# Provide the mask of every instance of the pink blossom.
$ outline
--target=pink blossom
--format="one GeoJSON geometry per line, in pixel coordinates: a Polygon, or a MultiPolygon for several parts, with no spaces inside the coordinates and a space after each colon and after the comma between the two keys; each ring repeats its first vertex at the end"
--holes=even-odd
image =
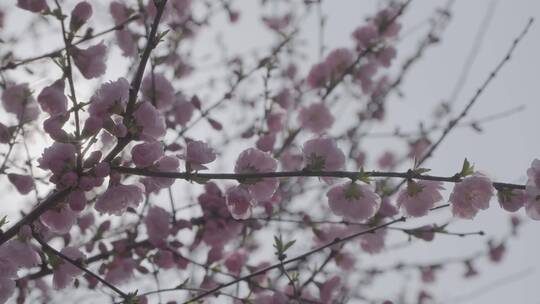
{"type": "Polygon", "coordinates": [[[0,276],[0,303],[6,303],[8,299],[12,296],[15,290],[16,285],[14,280],[6,277],[0,276]]]}
{"type": "Polygon", "coordinates": [[[489,257],[491,261],[497,263],[501,261],[505,253],[506,249],[504,243],[501,243],[497,245],[494,244],[492,240],[488,242],[489,250],[489,257]]]}
{"type": "Polygon", "coordinates": [[[540,220],[540,160],[535,158],[531,164],[531,167],[527,170],[527,174],[528,178],[526,185],[526,193],[528,197],[525,203],[525,207],[527,215],[531,218],[535,220],[540,220]]]}
{"type": "Polygon", "coordinates": [[[349,182],[332,187],[327,193],[327,195],[330,208],[333,213],[344,218],[344,219],[357,222],[366,220],[371,218],[378,212],[381,202],[381,198],[367,185],[349,182]]]}
{"type": "Polygon", "coordinates": [[[51,170],[55,174],[60,174],[64,172],[76,168],[76,150],[75,145],[55,142],[51,146],[45,149],[40,159],[38,159],[39,167],[46,170],[47,169],[51,170]]]}
{"type": "Polygon", "coordinates": [[[75,47],[71,51],[73,58],[74,63],[85,78],[88,79],[96,78],[104,74],[106,70],[105,58],[106,52],[106,47],[101,41],[101,43],[90,47],[86,49],[82,49],[75,47]]]}
{"type": "Polygon", "coordinates": [[[87,22],[92,15],[92,7],[89,3],[85,1],[80,1],[74,8],[71,13],[70,26],[70,30],[75,32],[83,25],[87,22]]]}
{"type": "MultiPolygon", "coordinates": [[[[34,247],[30,242],[24,241],[17,239],[12,239],[0,247],[0,255],[9,260],[12,265],[17,268],[29,268],[33,267],[38,266],[40,262],[40,258],[38,253],[34,247]]],[[[4,276],[4,273],[0,273],[0,277],[4,276]]]]}
{"type": "Polygon", "coordinates": [[[363,50],[371,46],[377,41],[378,37],[378,32],[376,28],[374,26],[370,25],[366,25],[356,29],[352,34],[353,39],[356,41],[358,50],[363,50]]]}
{"type": "Polygon", "coordinates": [[[33,177],[28,175],[23,175],[11,173],[8,176],[9,181],[15,186],[18,192],[24,195],[29,193],[34,187],[33,177]]]}
{"type": "Polygon", "coordinates": [[[63,128],[69,117],[67,113],[65,114],[60,114],[50,117],[43,122],[43,129],[53,140],[63,142],[68,141],[70,136],[63,128]]]}
{"type": "Polygon", "coordinates": [[[148,237],[149,241],[156,246],[161,245],[165,243],[166,239],[170,232],[170,220],[171,216],[169,212],[162,208],[155,206],[150,208],[144,220],[147,229],[148,237]]]}
{"type": "Polygon", "coordinates": [[[159,249],[157,253],[155,258],[156,264],[159,267],[163,269],[168,269],[173,268],[176,264],[175,262],[173,253],[167,250],[159,249]]]}
{"type": "Polygon", "coordinates": [[[314,103],[306,107],[302,107],[299,112],[299,116],[298,118],[302,127],[307,129],[313,132],[318,134],[322,133],[331,127],[334,122],[334,118],[327,107],[322,103],[314,103]]]}
{"type": "Polygon", "coordinates": [[[227,207],[230,213],[233,218],[239,220],[243,220],[248,219],[251,215],[251,209],[254,204],[253,199],[247,189],[241,185],[229,188],[226,193],[226,201],[227,207]]]}
{"type": "Polygon", "coordinates": [[[225,265],[230,272],[234,274],[239,275],[244,265],[246,264],[247,260],[247,255],[242,251],[235,251],[226,258],[224,262],[225,265]]]}
{"type": "Polygon", "coordinates": [[[129,82],[124,78],[119,78],[118,80],[105,83],[101,85],[91,98],[91,102],[88,110],[91,115],[103,119],[108,117],[112,114],[122,114],[125,110],[129,94],[129,82]]]}
{"type": "Polygon", "coordinates": [[[108,270],[105,275],[105,280],[112,284],[118,284],[126,281],[132,277],[136,266],[135,261],[130,258],[126,258],[116,257],[108,266],[108,270]]]}
{"type": "Polygon", "coordinates": [[[46,0],[17,0],[17,5],[19,8],[27,10],[36,13],[38,13],[48,9],[48,4],[47,6],[46,0]]]}
{"type": "Polygon", "coordinates": [[[157,109],[162,111],[167,110],[171,107],[175,99],[174,89],[169,81],[161,74],[153,73],[146,76],[143,80],[141,89],[144,97],[144,100],[154,105],[157,109]]]}
{"type": "MultiPolygon", "coordinates": [[[[335,171],[343,169],[345,166],[345,155],[337,146],[335,140],[325,137],[316,138],[306,141],[303,146],[304,157],[306,164],[306,169],[313,171],[335,171]]],[[[332,183],[334,179],[326,177],[322,178],[328,183],[332,183]]]]}
{"type": "MultiPolygon", "coordinates": [[[[385,247],[385,239],[387,231],[386,229],[378,229],[372,233],[368,233],[364,234],[359,237],[360,245],[362,249],[370,254],[380,253],[385,247]]],[[[364,229],[368,229],[371,227],[367,227],[364,229]]]]}
{"type": "Polygon", "coordinates": [[[134,57],[137,53],[137,43],[132,32],[124,28],[125,29],[119,30],[118,29],[115,33],[116,40],[119,47],[122,51],[122,55],[125,57],[134,57]]]}
{"type": "Polygon", "coordinates": [[[386,46],[381,50],[377,52],[376,57],[383,67],[389,67],[391,64],[392,58],[393,60],[396,56],[397,52],[395,48],[391,46],[386,46]]]}
{"type": "Polygon", "coordinates": [[[326,84],[330,79],[330,75],[331,71],[329,66],[324,62],[316,64],[312,67],[307,77],[307,83],[313,88],[321,88],[325,86],[326,84]]]}
{"type": "Polygon", "coordinates": [[[70,231],[72,226],[76,223],[77,219],[77,213],[72,210],[67,204],[47,211],[41,215],[40,219],[43,224],[53,232],[57,234],[65,234],[70,231]]]}
{"type": "MultiPolygon", "coordinates": [[[[269,172],[275,172],[277,168],[277,161],[268,153],[259,150],[255,148],[249,148],[245,150],[238,156],[235,167],[235,173],[246,173],[269,172]]],[[[267,200],[273,195],[279,185],[279,180],[275,178],[264,178],[259,180],[248,181],[246,186],[249,192],[254,199],[259,202],[267,200]]]]}
{"type": "Polygon", "coordinates": [[[109,9],[112,16],[116,25],[120,24],[127,20],[129,18],[130,14],[129,10],[124,3],[117,1],[112,1],[110,4],[109,9]]]}
{"type": "Polygon", "coordinates": [[[404,209],[406,215],[417,217],[423,216],[427,214],[430,208],[434,206],[437,201],[443,200],[439,190],[443,190],[442,183],[443,182],[419,180],[421,181],[409,181],[408,184],[407,189],[402,189],[399,194],[397,200],[398,206],[402,209],[404,209]]]}
{"type": "Polygon", "coordinates": [[[493,189],[491,181],[485,176],[479,173],[475,173],[474,175],[467,177],[455,185],[449,199],[452,207],[452,211],[454,216],[467,219],[471,219],[474,218],[478,211],[487,209],[489,206],[489,202],[493,194],[493,189]]]}
{"type": "Polygon", "coordinates": [[[109,187],[97,200],[95,204],[95,209],[101,213],[121,215],[125,212],[128,207],[136,208],[143,199],[143,190],[141,185],[137,184],[128,185],[118,184],[109,187]]]}
{"type": "Polygon", "coordinates": [[[86,206],[87,202],[86,195],[85,197],[84,191],[80,190],[74,190],[68,195],[67,202],[72,210],[76,212],[78,212],[83,211],[86,206]]]}
{"type": "Polygon", "coordinates": [[[132,160],[134,164],[138,167],[143,168],[150,166],[159,159],[163,156],[164,152],[163,144],[157,141],[152,141],[150,142],[145,142],[134,146],[131,151],[132,155],[132,160]]]}
{"type": "Polygon", "coordinates": [[[191,141],[187,144],[186,151],[186,161],[189,165],[192,170],[203,170],[208,168],[203,165],[213,162],[216,158],[216,154],[213,148],[212,148],[206,143],[202,141],[191,141]]]}
{"type": "Polygon", "coordinates": [[[267,123],[268,129],[271,133],[276,133],[282,130],[284,126],[286,117],[285,113],[281,111],[278,111],[271,113],[268,115],[266,123],[267,123]]]}
{"type": "Polygon", "coordinates": [[[286,295],[279,291],[274,291],[276,292],[268,293],[261,293],[257,294],[257,296],[255,300],[255,303],[260,304],[287,304],[289,303],[288,298],[286,295]]]}
{"type": "Polygon", "coordinates": [[[78,225],[81,231],[84,235],[87,230],[89,228],[94,224],[95,220],[93,213],[88,213],[84,215],[79,217],[77,221],[77,225],[78,225]]]}
{"type": "Polygon", "coordinates": [[[339,48],[334,50],[328,54],[325,60],[326,65],[333,75],[334,79],[335,78],[341,77],[344,72],[351,66],[354,61],[353,54],[349,49],[343,48],[339,48]]]}
{"type": "Polygon", "coordinates": [[[507,211],[511,212],[515,212],[521,208],[527,200],[527,196],[526,191],[520,190],[502,189],[497,192],[497,196],[500,206],[507,211]]]}
{"type": "MultiPolygon", "coordinates": [[[[152,192],[156,193],[160,191],[159,190],[170,187],[174,184],[175,180],[174,178],[158,177],[152,177],[141,180],[145,186],[145,190],[147,194],[152,192]]],[[[156,171],[167,172],[173,172],[178,170],[180,163],[177,157],[171,156],[164,156],[156,162],[155,167],[156,171]]]]}
{"type": "Polygon", "coordinates": [[[274,98],[274,100],[280,107],[284,109],[288,109],[292,104],[293,103],[291,93],[289,89],[282,89],[274,98]]]}
{"type": "Polygon", "coordinates": [[[291,22],[293,16],[290,14],[286,14],[282,16],[267,17],[263,17],[262,20],[267,27],[275,31],[280,32],[284,30],[291,22]]]}
{"type": "MultiPolygon", "coordinates": [[[[58,257],[59,264],[52,267],[54,268],[53,275],[53,287],[56,289],[62,289],[66,287],[72,283],[75,278],[83,273],[83,271],[69,262],[65,261],[58,257]]],[[[74,247],[66,247],[61,250],[62,254],[73,260],[80,262],[84,261],[85,255],[76,248],[74,247]]]]}
{"type": "Polygon", "coordinates": [[[378,68],[378,64],[372,61],[365,63],[359,67],[354,75],[358,82],[359,82],[363,92],[366,94],[368,94],[372,91],[374,83],[373,84],[373,79],[376,73],[378,68]]]}
{"type": "Polygon", "coordinates": [[[176,124],[177,123],[181,125],[182,126],[186,126],[186,125],[191,119],[195,108],[191,102],[187,101],[183,95],[180,95],[176,97],[176,101],[174,102],[173,111],[176,124]]]}
{"type": "Polygon", "coordinates": [[[395,20],[399,13],[399,8],[394,6],[390,6],[378,12],[373,21],[378,28],[381,35],[387,38],[391,38],[396,36],[399,32],[402,26],[395,20]]]}
{"type": "Polygon", "coordinates": [[[37,99],[40,105],[42,110],[48,113],[52,116],[58,114],[64,114],[67,110],[67,105],[68,101],[66,96],[64,94],[64,89],[65,85],[63,79],[59,79],[49,86],[44,88],[39,95],[37,99]]]}
{"type": "Polygon", "coordinates": [[[164,136],[166,132],[165,121],[163,116],[151,103],[147,102],[142,102],[133,114],[133,115],[138,126],[142,128],[140,135],[143,140],[149,140],[153,139],[156,140],[164,136]]]}
{"type": "Polygon", "coordinates": [[[336,276],[332,276],[332,277],[328,279],[319,287],[320,297],[320,298],[323,303],[333,303],[332,300],[336,298],[341,283],[341,281],[340,277],[336,276]]]}
{"type": "Polygon", "coordinates": [[[260,150],[264,152],[270,152],[273,150],[276,140],[276,134],[274,133],[268,133],[270,134],[265,134],[260,136],[256,143],[256,147],[260,150]]]}
{"type": "Polygon", "coordinates": [[[37,104],[34,99],[30,90],[27,83],[20,84],[8,84],[6,88],[2,94],[2,104],[5,111],[16,115],[19,120],[26,122],[34,120],[39,116],[39,110],[37,104]]]}

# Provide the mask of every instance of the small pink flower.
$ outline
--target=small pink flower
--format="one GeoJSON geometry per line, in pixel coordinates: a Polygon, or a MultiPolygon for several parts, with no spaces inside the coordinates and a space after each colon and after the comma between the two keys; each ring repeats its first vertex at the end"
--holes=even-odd
{"type": "Polygon", "coordinates": [[[143,80],[141,89],[143,93],[144,100],[154,105],[157,109],[161,111],[168,110],[172,105],[175,99],[174,89],[169,81],[163,76],[165,75],[153,73],[146,76],[143,80]]]}
{"type": "Polygon", "coordinates": [[[288,89],[283,89],[274,97],[274,101],[282,108],[286,110],[287,109],[291,106],[293,102],[290,90],[288,89]]]}
{"type": "MultiPolygon", "coordinates": [[[[275,172],[277,168],[277,161],[268,153],[259,150],[255,148],[249,148],[245,150],[238,156],[235,167],[235,173],[246,173],[269,172],[275,172]]],[[[273,195],[279,185],[279,180],[275,178],[265,178],[255,181],[249,181],[246,186],[248,188],[249,192],[254,199],[259,202],[267,200],[273,195]]]]}
{"type": "Polygon", "coordinates": [[[392,58],[393,60],[396,56],[397,52],[395,48],[391,46],[388,46],[377,52],[376,59],[380,62],[383,67],[389,67],[391,64],[392,58]]]}
{"type": "Polygon", "coordinates": [[[260,136],[256,143],[256,147],[260,150],[264,152],[270,152],[273,150],[276,140],[276,134],[274,133],[268,133],[270,134],[265,134],[260,136]]]}
{"type": "Polygon", "coordinates": [[[67,110],[67,104],[68,102],[67,98],[64,94],[64,88],[65,86],[63,78],[55,82],[51,85],[44,88],[38,96],[37,100],[41,107],[43,111],[48,113],[52,116],[65,113],[67,110]]]}
{"type": "Polygon", "coordinates": [[[114,257],[116,258],[108,265],[108,270],[105,276],[105,280],[112,284],[118,284],[126,281],[132,277],[136,266],[135,260],[128,258],[114,257]]]}
{"type": "Polygon", "coordinates": [[[118,80],[105,83],[101,85],[91,98],[91,102],[88,110],[91,115],[101,118],[105,118],[110,117],[111,114],[122,114],[125,110],[129,94],[130,83],[124,78],[119,78],[118,80]]]}
{"type": "Polygon", "coordinates": [[[332,187],[327,193],[327,195],[330,208],[334,214],[341,216],[346,220],[358,222],[367,220],[373,217],[379,209],[381,202],[381,198],[367,185],[349,182],[332,187]]]}
{"type": "Polygon", "coordinates": [[[37,104],[34,99],[30,90],[27,83],[20,84],[9,84],[3,92],[2,95],[2,104],[5,111],[10,113],[15,114],[18,119],[25,122],[31,121],[37,119],[39,114],[39,110],[37,104]]]}
{"type": "MultiPolygon", "coordinates": [[[[53,287],[56,289],[62,289],[66,287],[72,283],[75,278],[83,273],[83,271],[69,262],[65,261],[58,257],[59,261],[59,265],[53,266],[54,269],[53,274],[53,287]]],[[[84,261],[85,255],[74,247],[66,247],[60,251],[61,253],[71,259],[80,262],[84,261]]]]}
{"type": "Polygon", "coordinates": [[[16,285],[14,280],[6,277],[0,276],[0,303],[6,303],[7,301],[14,293],[16,285]]]}
{"type": "Polygon", "coordinates": [[[85,78],[88,79],[96,78],[104,74],[106,70],[105,58],[106,52],[106,47],[101,41],[101,43],[90,47],[86,49],[80,49],[74,46],[71,52],[72,54],[74,63],[85,78]]]}
{"type": "Polygon", "coordinates": [[[144,142],[140,144],[134,146],[131,151],[132,155],[132,160],[134,164],[138,167],[143,168],[150,166],[159,159],[163,156],[164,152],[163,144],[157,141],[153,141],[149,142],[144,142]]]}
{"type": "Polygon", "coordinates": [[[399,207],[404,210],[406,215],[417,217],[423,216],[427,214],[430,208],[434,206],[437,201],[443,200],[439,190],[443,190],[442,183],[443,182],[419,180],[421,181],[410,181],[406,189],[401,190],[398,196],[397,201],[399,207]]]}
{"type": "Polygon", "coordinates": [[[353,39],[356,41],[358,50],[363,50],[369,47],[375,43],[377,41],[378,37],[378,32],[376,28],[374,26],[370,25],[366,25],[356,29],[352,34],[353,39]]]}
{"type": "Polygon", "coordinates": [[[500,206],[507,211],[511,212],[515,212],[521,208],[527,200],[527,196],[526,191],[520,190],[516,190],[504,189],[497,192],[497,196],[500,206]]]}
{"type": "Polygon", "coordinates": [[[333,303],[332,301],[336,298],[338,293],[339,293],[339,289],[341,282],[341,278],[337,276],[333,276],[327,280],[319,287],[320,297],[321,301],[324,303],[333,303]]]}
{"type": "Polygon", "coordinates": [[[246,188],[241,185],[239,185],[228,189],[226,195],[226,201],[227,207],[230,213],[233,218],[239,220],[243,220],[248,219],[251,215],[251,209],[254,204],[253,200],[250,194],[246,188]]]}
{"type": "Polygon", "coordinates": [[[268,115],[267,119],[267,123],[268,129],[271,133],[276,133],[282,130],[284,126],[286,117],[285,113],[281,111],[277,111],[268,115]]]}
{"type": "Polygon", "coordinates": [[[68,195],[67,202],[72,210],[76,212],[80,212],[83,211],[86,206],[87,202],[86,195],[85,197],[84,191],[80,190],[74,190],[68,195]]]}
{"type": "Polygon", "coordinates": [[[494,244],[492,240],[488,242],[489,250],[489,257],[491,261],[497,263],[501,261],[505,253],[506,249],[504,243],[501,243],[497,245],[494,244]]]}
{"type": "Polygon", "coordinates": [[[203,165],[213,162],[216,158],[216,154],[213,148],[212,148],[206,143],[202,141],[191,141],[187,144],[186,151],[186,161],[189,165],[192,170],[203,170],[208,168],[203,165]]]}
{"type": "Polygon", "coordinates": [[[471,219],[475,217],[479,210],[486,210],[489,206],[489,202],[493,194],[493,189],[491,181],[485,176],[479,173],[475,173],[474,175],[467,177],[455,185],[449,199],[450,203],[451,203],[453,215],[460,218],[471,219]]]}
{"type": "Polygon", "coordinates": [[[71,13],[70,26],[70,30],[75,32],[87,22],[92,15],[92,7],[89,3],[85,1],[80,1],[74,8],[71,13]]]}
{"type": "Polygon", "coordinates": [[[290,14],[286,14],[282,16],[272,17],[263,17],[262,20],[265,25],[269,28],[275,31],[280,32],[284,30],[291,23],[292,19],[293,16],[290,14]]]}
{"type": "Polygon", "coordinates": [[[143,190],[141,185],[137,184],[128,185],[118,184],[109,187],[97,200],[95,204],[95,209],[101,213],[121,215],[125,212],[128,207],[136,208],[143,199],[143,190]]]}
{"type": "MultiPolygon", "coordinates": [[[[150,177],[142,180],[142,182],[145,186],[146,193],[152,193],[150,192],[158,193],[162,189],[167,188],[173,185],[175,181],[175,178],[157,177],[150,177]]],[[[164,156],[156,162],[154,169],[158,171],[165,172],[172,172],[177,171],[180,164],[179,159],[173,156],[164,156]]]]}
{"type": "Polygon", "coordinates": [[[330,79],[331,70],[325,62],[324,62],[316,64],[312,67],[307,77],[307,83],[313,88],[321,88],[325,86],[326,84],[330,79]]]}
{"type": "Polygon", "coordinates": [[[76,223],[77,219],[77,214],[67,204],[57,208],[49,210],[42,214],[40,218],[41,222],[53,232],[60,235],[68,233],[71,229],[72,226],[76,223]]]}
{"type": "Polygon", "coordinates": [[[32,176],[26,175],[15,174],[11,173],[12,174],[8,174],[8,178],[11,183],[15,186],[18,192],[24,195],[29,193],[34,188],[34,184],[32,176]]]}
{"type": "Polygon", "coordinates": [[[165,135],[166,131],[165,122],[163,115],[149,102],[142,102],[137,109],[133,114],[133,115],[138,126],[142,128],[140,135],[142,139],[146,140],[150,140],[152,139],[157,140],[165,135]]]}
{"type": "Polygon", "coordinates": [[[156,206],[150,208],[144,220],[147,229],[148,239],[153,245],[158,246],[165,244],[166,239],[170,232],[170,220],[171,216],[169,212],[162,208],[156,206]]]}
{"type": "Polygon", "coordinates": [[[125,29],[115,31],[115,36],[119,47],[122,51],[122,55],[125,57],[134,57],[137,53],[137,43],[134,37],[132,32],[124,28],[125,29]]]}
{"type": "MultiPolygon", "coordinates": [[[[362,249],[370,254],[380,253],[385,247],[385,239],[387,231],[386,229],[377,229],[374,233],[370,233],[364,234],[359,237],[360,245],[362,249]]],[[[371,227],[365,227],[366,230],[371,227]]]]}
{"type": "Polygon", "coordinates": [[[413,142],[409,143],[409,150],[408,157],[415,159],[420,159],[427,150],[430,147],[431,143],[427,138],[423,137],[413,142]]]}
{"type": "Polygon", "coordinates": [[[93,214],[94,213],[88,213],[78,218],[77,223],[80,229],[82,234],[85,234],[88,229],[95,223],[95,218],[93,214]]]}
{"type": "Polygon", "coordinates": [[[327,66],[335,78],[341,77],[345,70],[351,66],[354,61],[353,54],[349,49],[343,48],[338,48],[329,53],[326,58],[325,62],[327,66]]]}
{"type": "Polygon", "coordinates": [[[40,159],[38,159],[39,167],[43,169],[47,169],[51,170],[55,174],[60,174],[64,172],[73,169],[76,165],[76,150],[75,145],[56,142],[54,142],[53,145],[45,149],[40,159]]]}
{"type": "Polygon", "coordinates": [[[302,127],[307,129],[317,134],[322,133],[331,127],[334,122],[334,118],[326,106],[322,103],[314,103],[306,107],[302,107],[299,112],[299,120],[302,127]]]}
{"type": "Polygon", "coordinates": [[[230,272],[234,274],[239,275],[244,265],[246,264],[247,260],[247,255],[242,251],[235,251],[226,258],[224,263],[227,268],[230,272]]]}
{"type": "Polygon", "coordinates": [[[159,249],[157,253],[155,258],[156,264],[159,268],[165,269],[169,269],[173,268],[176,264],[175,262],[173,253],[167,250],[165,250],[159,249]]]}
{"type": "MultiPolygon", "coordinates": [[[[0,254],[9,260],[12,265],[17,268],[29,268],[33,267],[38,266],[40,262],[40,258],[38,253],[32,244],[28,242],[17,239],[13,239],[2,245],[0,254]]],[[[0,273],[0,277],[4,276],[4,273],[0,273]]]]}
{"type": "Polygon", "coordinates": [[[112,16],[116,25],[123,23],[125,21],[129,18],[130,14],[129,10],[126,6],[126,5],[121,2],[117,1],[112,1],[110,4],[109,9],[112,16]]]}
{"type": "Polygon", "coordinates": [[[186,126],[186,125],[191,119],[195,108],[192,103],[187,100],[186,100],[185,96],[181,95],[180,95],[176,97],[176,101],[174,102],[173,111],[176,124],[177,123],[181,125],[182,126],[186,126]]]}
{"type": "Polygon", "coordinates": [[[47,6],[46,0],[17,0],[17,5],[19,8],[27,10],[36,13],[38,13],[48,9],[48,4],[47,6]]]}
{"type": "Polygon", "coordinates": [[[68,120],[70,116],[62,114],[58,115],[52,116],[47,119],[43,122],[43,129],[53,140],[63,142],[67,141],[69,138],[69,134],[62,128],[68,120]]]}
{"type": "MultiPolygon", "coordinates": [[[[325,137],[316,138],[306,141],[303,146],[304,157],[307,169],[311,171],[335,171],[343,169],[345,166],[345,156],[341,150],[337,146],[335,140],[325,137]]],[[[328,183],[332,183],[334,178],[324,177],[323,180],[328,183]]]]}

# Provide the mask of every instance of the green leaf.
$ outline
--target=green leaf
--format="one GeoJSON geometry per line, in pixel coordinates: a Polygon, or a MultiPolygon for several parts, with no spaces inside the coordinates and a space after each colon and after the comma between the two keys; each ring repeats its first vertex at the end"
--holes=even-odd
{"type": "Polygon", "coordinates": [[[417,168],[413,171],[418,174],[423,174],[431,171],[431,169],[425,168],[417,168]]]}
{"type": "Polygon", "coordinates": [[[371,180],[369,174],[368,174],[364,171],[363,167],[362,167],[359,174],[358,173],[357,179],[367,184],[370,184],[371,180]]]}
{"type": "Polygon", "coordinates": [[[474,165],[471,165],[467,159],[465,158],[461,171],[459,174],[461,177],[465,177],[474,174],[474,165]]]}
{"type": "Polygon", "coordinates": [[[294,240],[290,241],[285,244],[283,242],[282,237],[280,234],[278,238],[278,236],[274,236],[274,242],[273,246],[276,250],[275,254],[278,258],[281,261],[285,260],[287,256],[285,254],[286,251],[293,246],[296,241],[297,240],[294,240]]]}
{"type": "Polygon", "coordinates": [[[8,223],[7,216],[3,216],[1,220],[0,221],[0,228],[4,225],[8,223]]]}

